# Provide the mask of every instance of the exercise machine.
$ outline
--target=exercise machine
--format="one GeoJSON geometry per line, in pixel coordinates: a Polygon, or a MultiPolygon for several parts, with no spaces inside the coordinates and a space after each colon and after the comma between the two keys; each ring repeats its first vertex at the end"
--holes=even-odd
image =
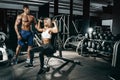
{"type": "Polygon", "coordinates": [[[0,64],[5,63],[11,64],[11,62],[10,62],[13,56],[14,52],[10,49],[7,48],[6,43],[6,42],[8,38],[6,34],[2,32],[0,32],[0,64]]]}

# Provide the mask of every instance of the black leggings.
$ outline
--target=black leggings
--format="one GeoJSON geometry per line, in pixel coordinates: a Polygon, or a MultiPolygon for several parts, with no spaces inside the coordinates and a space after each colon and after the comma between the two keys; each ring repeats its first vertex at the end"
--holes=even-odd
{"type": "Polygon", "coordinates": [[[40,67],[43,68],[44,64],[44,55],[49,56],[53,55],[54,51],[54,49],[52,45],[50,44],[43,44],[45,45],[41,45],[40,47],[34,47],[34,48],[30,50],[30,63],[33,64],[34,52],[39,52],[40,63],[40,67]]]}

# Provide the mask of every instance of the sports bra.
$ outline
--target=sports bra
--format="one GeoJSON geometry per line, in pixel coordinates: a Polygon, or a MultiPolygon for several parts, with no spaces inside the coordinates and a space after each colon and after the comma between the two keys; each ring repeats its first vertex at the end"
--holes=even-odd
{"type": "Polygon", "coordinates": [[[50,30],[47,30],[41,33],[42,38],[47,38],[51,39],[52,35],[48,32],[50,30]]]}

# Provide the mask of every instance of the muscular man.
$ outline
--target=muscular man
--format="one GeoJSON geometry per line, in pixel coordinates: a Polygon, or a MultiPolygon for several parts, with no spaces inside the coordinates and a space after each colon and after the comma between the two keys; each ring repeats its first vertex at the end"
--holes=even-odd
{"type": "Polygon", "coordinates": [[[28,46],[27,53],[27,59],[29,63],[30,59],[30,54],[29,53],[32,47],[33,43],[33,35],[30,29],[31,24],[34,23],[36,28],[37,26],[34,16],[30,15],[30,10],[28,5],[23,5],[23,10],[24,12],[22,14],[18,15],[15,22],[15,26],[14,27],[17,35],[18,41],[18,45],[16,49],[16,54],[14,58],[15,65],[17,62],[18,54],[19,54],[21,47],[23,47],[26,43],[26,41],[28,46]],[[19,31],[18,26],[21,25],[21,29],[19,31]]]}
{"type": "Polygon", "coordinates": [[[44,28],[41,28],[40,25],[41,20],[39,20],[38,25],[39,28],[38,29],[39,32],[43,32],[41,34],[43,46],[42,44],[40,47],[36,47],[30,50],[30,55],[31,59],[30,57],[31,61],[30,59],[30,64],[29,64],[25,67],[29,67],[33,66],[33,62],[34,52],[38,52],[39,51],[40,65],[40,69],[38,73],[39,74],[43,73],[45,68],[44,65],[44,55],[50,55],[54,53],[54,49],[51,43],[52,32],[53,33],[58,33],[58,29],[55,21],[51,21],[51,19],[49,18],[45,18],[44,21],[44,28]],[[52,24],[53,22],[54,26],[52,28],[52,24]]]}

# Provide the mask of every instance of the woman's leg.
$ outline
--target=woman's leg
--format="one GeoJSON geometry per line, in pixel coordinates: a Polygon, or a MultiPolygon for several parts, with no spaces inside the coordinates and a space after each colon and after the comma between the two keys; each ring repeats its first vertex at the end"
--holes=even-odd
{"type": "Polygon", "coordinates": [[[30,64],[33,64],[34,54],[34,52],[39,52],[43,49],[42,46],[40,47],[35,47],[30,50],[30,64]]]}
{"type": "Polygon", "coordinates": [[[40,61],[40,65],[41,69],[43,68],[44,64],[44,54],[41,50],[39,54],[40,61]]]}

